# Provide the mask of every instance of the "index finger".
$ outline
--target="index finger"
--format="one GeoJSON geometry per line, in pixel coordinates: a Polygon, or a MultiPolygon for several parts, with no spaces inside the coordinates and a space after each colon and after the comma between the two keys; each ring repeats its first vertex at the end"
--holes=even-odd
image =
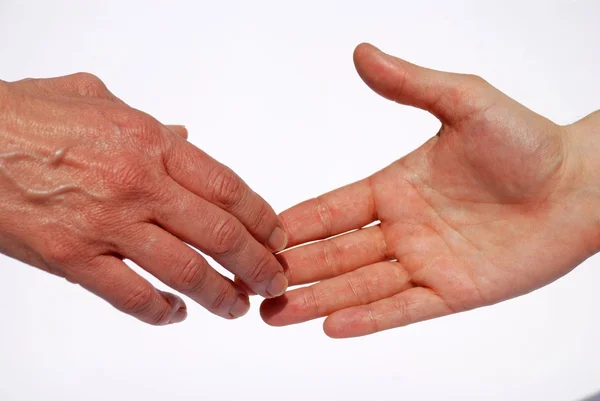
{"type": "Polygon", "coordinates": [[[270,205],[247,185],[241,178],[230,169],[190,143],[183,141],[174,141],[168,153],[165,164],[169,175],[182,186],[195,194],[235,216],[246,228],[254,238],[274,253],[285,248],[287,241],[287,237],[276,214],[270,205]]]}
{"type": "Polygon", "coordinates": [[[367,178],[301,203],[288,209],[280,214],[280,218],[288,235],[288,247],[312,241],[323,239],[362,227],[377,220],[376,208],[370,178],[367,178]]]}
{"type": "Polygon", "coordinates": [[[287,287],[287,280],[283,272],[283,267],[279,264],[274,255],[252,237],[240,222],[232,215],[212,204],[198,197],[172,181],[166,191],[170,196],[164,200],[169,204],[169,208],[159,208],[153,211],[152,219],[161,227],[215,259],[221,265],[239,277],[255,291],[265,297],[273,297],[281,295],[287,287]]]}

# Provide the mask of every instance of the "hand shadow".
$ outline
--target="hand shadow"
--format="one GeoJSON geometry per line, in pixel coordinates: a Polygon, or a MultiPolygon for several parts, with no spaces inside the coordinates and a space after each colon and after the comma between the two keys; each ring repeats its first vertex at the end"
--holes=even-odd
{"type": "Polygon", "coordinates": [[[582,400],[580,401],[600,401],[600,392],[596,394],[582,400]]]}

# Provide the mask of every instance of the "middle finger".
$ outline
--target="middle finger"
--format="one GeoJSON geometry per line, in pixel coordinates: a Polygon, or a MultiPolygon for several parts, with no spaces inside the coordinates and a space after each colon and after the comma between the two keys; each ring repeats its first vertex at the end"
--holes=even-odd
{"type": "Polygon", "coordinates": [[[270,298],[281,295],[286,290],[288,283],[281,266],[274,256],[249,233],[241,222],[232,215],[190,192],[173,181],[169,188],[169,202],[163,208],[159,208],[154,211],[154,218],[158,224],[181,239],[214,258],[217,262],[243,280],[252,290],[265,297],[270,298]]]}

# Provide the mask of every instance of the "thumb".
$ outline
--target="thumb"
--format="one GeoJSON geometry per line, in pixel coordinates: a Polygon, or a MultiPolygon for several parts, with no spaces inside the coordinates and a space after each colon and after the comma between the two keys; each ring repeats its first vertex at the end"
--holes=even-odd
{"type": "Polygon", "coordinates": [[[482,100],[479,96],[488,85],[485,81],[478,77],[470,75],[458,74],[438,71],[421,67],[387,54],[372,45],[364,43],[357,47],[354,53],[354,62],[358,73],[365,83],[377,93],[386,98],[402,104],[416,107],[430,112],[444,123],[453,124],[471,116],[477,111],[482,100]]]}

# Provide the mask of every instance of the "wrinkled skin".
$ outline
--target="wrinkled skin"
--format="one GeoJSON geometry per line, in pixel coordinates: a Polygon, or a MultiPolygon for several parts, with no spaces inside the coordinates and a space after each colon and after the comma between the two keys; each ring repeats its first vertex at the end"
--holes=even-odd
{"type": "Polygon", "coordinates": [[[119,309],[148,323],[160,325],[182,321],[187,315],[185,304],[178,296],[158,290],[124,264],[123,258],[130,259],[174,289],[188,296],[219,316],[231,319],[245,314],[249,307],[247,292],[212,269],[201,255],[186,244],[190,244],[210,255],[240,278],[248,288],[266,297],[281,295],[288,285],[282,267],[271,253],[285,247],[286,236],[273,209],[229,169],[186,141],[187,130],[180,126],[164,126],[150,116],[128,106],[112,94],[98,78],[89,74],[76,74],[52,79],[31,79],[10,83],[0,82],[0,251],[14,258],[77,283],[103,298],[119,309]]]}
{"type": "Polygon", "coordinates": [[[284,296],[264,301],[261,311],[265,321],[272,325],[286,325],[326,316],[324,330],[331,337],[359,336],[496,303],[537,289],[564,275],[598,250],[598,239],[597,138],[600,133],[600,115],[596,113],[573,125],[562,127],[529,110],[497,90],[479,77],[428,70],[387,55],[364,43],[356,49],[354,57],[358,73],[373,90],[389,99],[429,111],[442,122],[440,132],[416,150],[368,178],[292,207],[280,215],[289,236],[289,246],[323,240],[287,251],[279,255],[291,285],[318,283],[288,292],[284,296]]]}

